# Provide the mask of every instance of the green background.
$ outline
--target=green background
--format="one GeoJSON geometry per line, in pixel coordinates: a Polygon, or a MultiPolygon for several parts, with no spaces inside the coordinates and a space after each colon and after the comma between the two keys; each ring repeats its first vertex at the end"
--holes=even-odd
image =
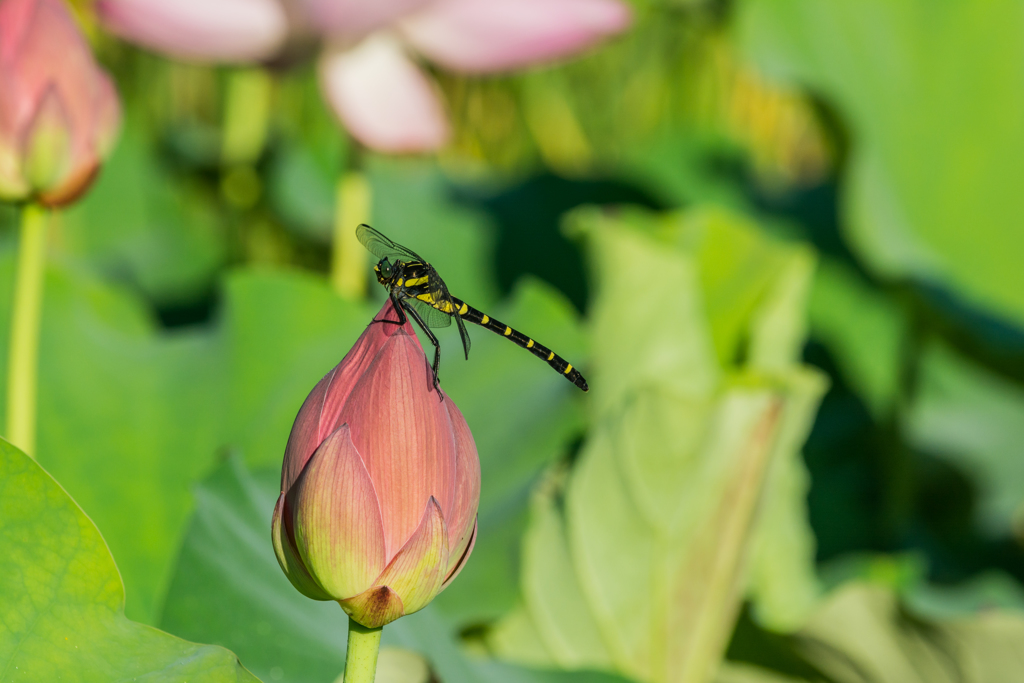
{"type": "MultiPolygon", "coordinates": [[[[464,572],[429,608],[386,627],[380,680],[705,682],[1024,681],[1024,236],[1020,182],[1024,153],[1024,7],[1018,2],[632,0],[633,27],[572,61],[486,78],[433,72],[453,125],[453,141],[436,156],[388,157],[358,148],[325,109],[312,63],[272,72],[266,142],[243,162],[221,160],[227,91],[246,69],[177,63],[92,31],[93,46],[120,91],[126,118],[117,145],[90,193],[50,224],[40,347],[37,463],[0,442],[0,680],[209,680],[334,681],[343,667],[346,618],[337,605],[310,601],[292,589],[273,556],[269,531],[284,446],[297,409],[317,381],[342,358],[385,300],[364,259],[367,295],[342,298],[329,285],[338,177],[356,170],[370,183],[372,225],[432,261],[454,294],[552,348],[585,374],[592,390],[584,395],[530,355],[477,327],[467,362],[452,328],[441,330],[443,386],[473,430],[483,469],[478,541],[464,572]],[[250,182],[248,195],[231,190],[239,172],[250,182]]],[[[7,358],[19,209],[0,205],[0,359],[7,358]]],[[[85,26],[91,9],[75,5],[85,26]]]]}

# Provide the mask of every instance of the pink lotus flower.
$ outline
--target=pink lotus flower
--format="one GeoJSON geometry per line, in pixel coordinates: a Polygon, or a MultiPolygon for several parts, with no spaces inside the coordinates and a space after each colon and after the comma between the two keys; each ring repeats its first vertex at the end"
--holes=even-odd
{"type": "Polygon", "coordinates": [[[71,201],[85,191],[112,145],[119,125],[120,109],[116,93],[109,78],[96,64],[87,44],[62,0],[2,0],[0,4],[0,201],[36,200],[48,205],[60,205],[71,201]]]}
{"type": "Polygon", "coordinates": [[[105,24],[122,37],[175,56],[201,60],[239,62],[271,60],[290,44],[316,39],[327,45],[321,59],[322,86],[326,98],[351,133],[364,144],[386,152],[413,152],[437,149],[449,138],[448,122],[435,85],[413,59],[418,55],[448,69],[472,74],[505,71],[568,56],[628,27],[630,11],[620,0],[290,0],[100,0],[96,5],[105,24]]]}
{"type": "MultiPolygon", "coordinates": [[[[481,470],[474,441],[465,420],[450,398],[434,390],[430,365],[410,325],[371,324],[342,361],[316,385],[300,409],[287,444],[282,470],[281,493],[273,516],[272,537],[279,563],[295,588],[316,600],[336,600],[356,622],[373,629],[424,607],[455,578],[467,560],[475,541],[481,470]]],[[[389,301],[378,315],[378,319],[398,320],[389,301]]]]}

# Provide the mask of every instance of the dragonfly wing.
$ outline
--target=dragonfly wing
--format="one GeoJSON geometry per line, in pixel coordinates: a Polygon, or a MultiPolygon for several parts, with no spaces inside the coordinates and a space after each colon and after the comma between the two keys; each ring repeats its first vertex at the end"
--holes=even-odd
{"type": "Polygon", "coordinates": [[[464,348],[465,357],[468,361],[468,355],[471,344],[471,339],[466,329],[461,316],[456,312],[453,316],[456,319],[459,332],[464,348]]]}
{"type": "Polygon", "coordinates": [[[411,250],[394,242],[375,229],[365,224],[360,224],[356,229],[356,235],[360,242],[373,254],[379,259],[389,258],[404,261],[420,261],[424,260],[411,250]]]}
{"type": "Polygon", "coordinates": [[[453,317],[433,307],[429,304],[416,298],[408,298],[404,300],[411,305],[421,317],[428,327],[433,328],[440,328],[449,326],[453,317]]]}
{"type": "Polygon", "coordinates": [[[441,307],[451,311],[451,315],[455,318],[464,349],[465,356],[468,360],[468,355],[471,345],[471,339],[461,317],[458,312],[458,309],[444,282],[432,267],[428,272],[428,287],[431,295],[435,302],[442,302],[441,307]]]}

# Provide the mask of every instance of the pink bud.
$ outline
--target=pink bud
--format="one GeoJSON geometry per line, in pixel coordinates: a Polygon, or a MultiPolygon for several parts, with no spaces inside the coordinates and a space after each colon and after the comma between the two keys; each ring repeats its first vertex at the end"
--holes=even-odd
{"type": "Polygon", "coordinates": [[[31,199],[49,205],[60,205],[72,201],[86,190],[112,145],[120,122],[120,106],[111,81],[95,61],[89,47],[63,2],[59,0],[1,0],[0,5],[0,199],[16,201],[31,199]]]}
{"type": "MultiPolygon", "coordinates": [[[[343,360],[317,384],[300,409],[287,444],[282,470],[282,488],[273,517],[272,538],[281,567],[298,591],[316,600],[336,600],[354,620],[367,627],[377,627],[425,607],[460,571],[473,547],[480,490],[480,469],[475,443],[465,420],[451,399],[434,389],[431,367],[410,325],[401,326],[372,322],[343,360]]],[[[398,320],[389,301],[376,318],[398,320]]]]}

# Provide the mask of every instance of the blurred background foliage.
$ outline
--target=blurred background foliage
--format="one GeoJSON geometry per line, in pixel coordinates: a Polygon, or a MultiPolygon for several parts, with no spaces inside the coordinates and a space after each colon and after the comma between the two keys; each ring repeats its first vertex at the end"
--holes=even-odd
{"type": "MultiPolygon", "coordinates": [[[[435,157],[386,157],[350,140],[322,102],[314,68],[205,67],[170,61],[122,43],[96,27],[89,1],[73,3],[124,102],[125,119],[119,143],[90,193],[51,225],[40,357],[38,460],[100,529],[124,581],[127,617],[197,642],[224,645],[265,681],[331,681],[344,663],[343,613],[336,606],[308,601],[291,588],[273,560],[268,525],[287,431],[306,393],[345,353],[384,299],[376,285],[363,297],[339,298],[329,283],[341,177],[357,168],[370,183],[373,226],[430,259],[455,294],[579,362],[592,387],[586,397],[514,346],[477,330],[469,363],[448,330],[442,334],[442,380],[474,431],[484,472],[478,544],[464,573],[435,604],[384,629],[396,680],[515,681],[628,678],[639,681],[1024,681],[1024,287],[1021,174],[1024,155],[1024,6],[1016,2],[631,0],[635,23],[627,33],[574,61],[507,76],[467,77],[435,70],[453,125],[453,141],[435,157]]],[[[11,300],[18,212],[0,206],[0,307],[11,300]]],[[[0,313],[0,357],[6,357],[10,314],[0,313]]]]}

